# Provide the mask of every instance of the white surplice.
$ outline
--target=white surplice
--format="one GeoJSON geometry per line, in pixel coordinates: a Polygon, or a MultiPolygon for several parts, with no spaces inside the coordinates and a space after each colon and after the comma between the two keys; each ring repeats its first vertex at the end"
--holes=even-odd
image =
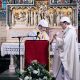
{"type": "MultiPolygon", "coordinates": [[[[72,25],[69,25],[63,32],[63,36],[62,37],[64,38],[58,38],[57,36],[56,41],[57,51],[58,51],[57,53],[55,49],[55,51],[54,60],[53,64],[54,63],[53,65],[54,69],[53,67],[53,72],[56,72],[56,76],[57,75],[60,65],[58,64],[62,63],[64,68],[64,80],[79,80],[79,56],[78,49],[77,36],[75,28],[72,27],[72,25]],[[58,55],[58,57],[55,56],[56,55],[58,55]],[[69,78],[66,78],[67,77],[69,78]]],[[[61,79],[56,79],[59,80],[61,79]]],[[[55,76],[55,73],[54,74],[55,76]]]]}
{"type": "Polygon", "coordinates": [[[47,33],[45,31],[41,32],[40,30],[36,29],[34,30],[29,32],[28,35],[31,36],[37,36],[37,38],[35,37],[30,38],[33,40],[48,40],[49,42],[49,37],[47,33]],[[37,35],[37,32],[39,32],[39,35],[37,35]]]}

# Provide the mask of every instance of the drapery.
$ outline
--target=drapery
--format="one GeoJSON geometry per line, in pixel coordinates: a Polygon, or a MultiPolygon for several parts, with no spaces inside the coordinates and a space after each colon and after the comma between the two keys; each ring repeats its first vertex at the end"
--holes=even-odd
{"type": "Polygon", "coordinates": [[[48,63],[49,59],[48,61],[49,53],[49,48],[48,50],[49,46],[49,41],[45,40],[26,40],[25,43],[25,65],[29,65],[33,60],[37,60],[40,64],[44,65],[48,65],[49,61],[48,63]]]}

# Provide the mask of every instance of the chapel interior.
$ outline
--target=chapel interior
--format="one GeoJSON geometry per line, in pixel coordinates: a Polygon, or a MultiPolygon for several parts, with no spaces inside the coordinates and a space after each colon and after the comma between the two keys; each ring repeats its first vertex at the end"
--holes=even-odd
{"type": "MultiPolygon", "coordinates": [[[[18,36],[25,36],[27,35],[29,31],[35,30],[37,26],[39,21],[42,19],[46,19],[48,21],[49,25],[48,33],[50,38],[51,39],[54,34],[59,31],[63,31],[62,30],[59,24],[60,19],[62,16],[66,16],[70,17],[71,21],[72,21],[72,25],[76,28],[76,30],[78,33],[78,41],[80,44],[80,36],[79,38],[80,34],[80,0],[30,0],[30,2],[29,3],[25,2],[28,0],[0,0],[0,74],[9,69],[10,63],[11,65],[11,60],[14,60],[15,56],[11,55],[7,55],[1,56],[2,55],[1,50],[2,45],[6,45],[11,43],[13,44],[14,42],[14,44],[19,42],[19,40],[17,38],[13,38],[11,37],[18,36]]],[[[52,71],[52,67],[51,67],[53,59],[52,61],[52,59],[53,57],[51,49],[51,45],[50,48],[50,71],[52,71]]],[[[24,44],[25,40],[30,40],[30,38],[26,37],[20,41],[24,44]]],[[[22,55],[21,60],[23,60],[23,56],[22,55]]],[[[23,65],[21,68],[23,69],[23,65]]],[[[17,79],[12,79],[15,80],[17,79]]]]}

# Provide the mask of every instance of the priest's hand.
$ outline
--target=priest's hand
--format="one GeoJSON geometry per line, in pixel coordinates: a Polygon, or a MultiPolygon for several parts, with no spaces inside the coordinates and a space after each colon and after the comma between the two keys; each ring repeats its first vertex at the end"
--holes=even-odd
{"type": "Polygon", "coordinates": [[[53,37],[53,39],[56,39],[57,34],[54,34],[53,37]]]}
{"type": "Polygon", "coordinates": [[[54,34],[50,42],[51,45],[54,40],[55,38],[56,40],[56,36],[58,35],[54,34]]]}

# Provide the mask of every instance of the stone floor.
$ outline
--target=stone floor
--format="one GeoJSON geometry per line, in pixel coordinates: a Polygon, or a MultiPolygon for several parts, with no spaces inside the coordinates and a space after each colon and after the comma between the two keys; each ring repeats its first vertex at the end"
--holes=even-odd
{"type": "Polygon", "coordinates": [[[7,70],[3,72],[0,76],[0,80],[19,80],[15,73],[11,73],[7,70]]]}
{"type": "MultiPolygon", "coordinates": [[[[5,71],[4,72],[0,74],[0,80],[19,80],[16,75],[15,73],[11,73],[7,70],[5,71]]],[[[51,80],[56,80],[54,78],[51,80]]],[[[79,62],[79,64],[80,64],[80,63],[79,62]]],[[[80,70],[79,69],[79,71],[80,71],[80,70]]]]}
{"type": "MultiPolygon", "coordinates": [[[[7,71],[9,64],[9,56],[4,56],[6,57],[0,57],[0,80],[20,80],[16,77],[15,73],[9,73],[8,69],[7,71]]],[[[54,78],[51,80],[56,80],[54,78]]],[[[79,64],[80,66],[80,63],[79,64]]],[[[79,71],[80,73],[80,70],[79,71]]]]}
{"type": "MultiPolygon", "coordinates": [[[[3,72],[0,76],[0,80],[19,80],[19,79],[16,75],[15,73],[11,73],[7,70],[3,72]]],[[[52,80],[55,80],[55,78],[52,78],[52,80]]]]}

